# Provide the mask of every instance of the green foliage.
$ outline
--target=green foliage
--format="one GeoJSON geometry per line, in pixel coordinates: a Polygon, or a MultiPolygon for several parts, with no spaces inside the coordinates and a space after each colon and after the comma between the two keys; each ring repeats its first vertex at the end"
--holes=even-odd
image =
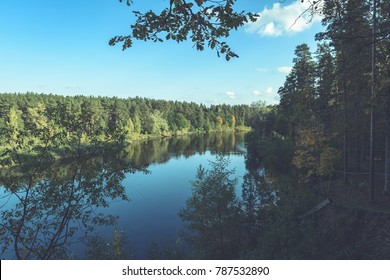
{"type": "MultiPolygon", "coordinates": [[[[56,165],[55,160],[47,161],[42,160],[43,155],[38,153],[35,157],[30,154],[29,161],[22,160],[15,166],[0,170],[0,185],[4,186],[5,196],[16,201],[13,205],[1,211],[0,242],[3,250],[7,250],[11,245],[17,259],[66,259],[65,248],[68,240],[75,240],[76,236],[90,238],[95,226],[112,225],[117,221],[117,217],[100,212],[99,208],[108,207],[112,200],[128,200],[124,188],[121,183],[127,172],[143,171],[143,168],[136,166],[128,160],[117,156],[119,150],[108,147],[102,149],[94,148],[98,150],[99,157],[93,157],[89,154],[91,151],[76,155],[68,165],[56,165]]],[[[124,258],[127,251],[123,250],[124,246],[122,232],[115,232],[112,245],[108,247],[96,242],[92,249],[99,252],[104,259],[109,254],[116,258],[124,258]]]]}
{"type": "MultiPolygon", "coordinates": [[[[231,49],[227,43],[221,40],[229,36],[230,32],[250,21],[255,22],[259,15],[249,12],[237,11],[233,8],[236,0],[226,0],[218,2],[206,0],[186,1],[179,0],[175,1],[170,1],[164,9],[158,13],[152,10],[144,13],[137,11],[133,11],[135,17],[135,21],[131,26],[131,31],[130,35],[120,36],[113,37],[109,42],[110,46],[121,42],[124,50],[133,46],[133,39],[145,41],[162,42],[165,40],[173,40],[179,43],[187,40],[191,40],[198,51],[203,51],[206,46],[217,51],[218,58],[221,54],[228,60],[237,56],[231,49]]],[[[134,1],[126,1],[129,6],[134,1]]]]}
{"type": "Polygon", "coordinates": [[[296,47],[295,52],[295,57],[293,60],[294,65],[283,86],[279,89],[281,113],[288,122],[290,136],[294,137],[297,125],[308,117],[313,112],[315,101],[315,63],[312,58],[310,50],[307,44],[301,44],[296,47]]]}
{"type": "Polygon", "coordinates": [[[334,170],[334,167],[338,159],[339,159],[340,153],[337,149],[330,147],[324,147],[324,148],[320,155],[320,165],[318,169],[318,175],[323,176],[328,176],[332,174],[334,170]]]}
{"type": "Polygon", "coordinates": [[[316,101],[316,113],[319,119],[325,126],[330,128],[332,125],[332,115],[338,114],[334,109],[336,101],[338,97],[336,93],[337,88],[336,85],[336,70],[335,59],[332,54],[332,49],[328,43],[323,43],[318,45],[316,53],[317,63],[316,76],[318,80],[316,88],[316,93],[317,97],[316,101]]]}
{"type": "Polygon", "coordinates": [[[236,119],[234,115],[232,115],[231,118],[231,127],[233,130],[236,126],[236,119]]]}
{"type": "Polygon", "coordinates": [[[213,259],[220,258],[224,259],[237,257],[238,252],[237,233],[240,211],[240,207],[235,194],[235,187],[237,183],[237,178],[231,179],[234,170],[228,170],[229,161],[222,156],[218,156],[215,162],[210,163],[212,169],[206,170],[201,166],[197,170],[196,180],[192,182],[192,196],[187,200],[186,205],[180,212],[180,217],[187,222],[187,227],[194,233],[191,242],[197,251],[197,258],[213,259]]]}
{"type": "Polygon", "coordinates": [[[22,113],[23,112],[13,107],[11,108],[10,108],[8,116],[5,123],[6,124],[5,129],[6,134],[9,140],[10,145],[11,144],[15,144],[19,139],[20,134],[22,133],[24,128],[24,124],[23,121],[21,117],[22,113]]]}
{"type": "Polygon", "coordinates": [[[297,146],[292,163],[296,167],[301,170],[301,174],[305,181],[307,181],[318,176],[328,176],[333,173],[333,168],[338,157],[339,153],[336,149],[330,146],[332,138],[331,135],[326,135],[322,126],[313,118],[304,126],[298,130],[296,144],[297,146]]]}
{"type": "Polygon", "coordinates": [[[134,127],[134,131],[136,134],[140,134],[141,132],[141,125],[139,117],[136,115],[134,118],[134,123],[133,121],[134,127]]]}
{"type": "MultiPolygon", "coordinates": [[[[387,132],[388,107],[388,90],[385,86],[389,71],[389,51],[387,39],[389,22],[388,15],[388,5],[379,0],[377,9],[378,21],[375,39],[379,41],[374,49],[376,56],[376,73],[371,74],[372,60],[372,5],[364,0],[353,1],[349,0],[339,1],[316,1],[309,10],[315,13],[316,4],[320,6],[326,31],[315,35],[319,42],[314,60],[306,43],[296,47],[292,70],[279,90],[280,104],[274,112],[256,118],[253,127],[269,136],[270,130],[266,129],[267,123],[273,123],[272,130],[281,135],[292,139],[296,147],[293,163],[304,175],[306,181],[322,176],[331,176],[334,165],[340,160],[340,151],[343,151],[343,169],[350,172],[353,167],[360,173],[364,156],[371,147],[367,138],[370,133],[370,108],[372,104],[378,119],[375,139],[377,151],[384,150],[387,132]],[[374,81],[375,100],[370,99],[370,92],[374,81]]],[[[344,180],[348,179],[345,172],[344,180]]]]}
{"type": "Polygon", "coordinates": [[[172,130],[176,131],[176,134],[180,134],[188,132],[190,129],[191,124],[181,112],[179,112],[173,116],[173,125],[174,129],[172,130]]]}
{"type": "Polygon", "coordinates": [[[72,97],[27,93],[25,94],[0,94],[0,119],[1,139],[0,150],[14,149],[14,152],[28,154],[37,149],[44,149],[46,153],[56,157],[62,157],[68,154],[70,150],[79,151],[89,146],[102,145],[109,143],[127,144],[142,138],[178,135],[196,132],[206,132],[218,130],[232,130],[235,125],[236,116],[241,116],[245,123],[258,109],[243,105],[237,106],[221,105],[209,107],[193,103],[156,100],[141,98],[130,98],[126,99],[76,96],[72,97]],[[223,119],[229,120],[224,125],[223,119]]]}
{"type": "Polygon", "coordinates": [[[167,136],[169,135],[169,126],[167,120],[163,118],[162,113],[158,111],[155,111],[151,116],[150,120],[149,118],[150,124],[150,129],[149,133],[158,135],[167,136]]]}
{"type": "MultiPolygon", "coordinates": [[[[297,219],[297,207],[290,204],[286,205],[279,204],[278,206],[264,211],[263,229],[261,233],[261,238],[256,248],[248,257],[256,259],[316,259],[321,258],[321,252],[320,241],[317,237],[316,232],[316,225],[314,221],[310,220],[304,221],[302,222],[297,219]]],[[[287,201],[287,199],[283,199],[284,202],[290,203],[293,201],[287,201]]],[[[303,202],[303,199],[301,199],[297,200],[303,202]]]]}
{"type": "Polygon", "coordinates": [[[247,166],[249,169],[256,168],[260,166],[266,166],[268,171],[273,173],[280,174],[287,174],[291,173],[292,169],[291,163],[293,158],[294,152],[294,143],[290,139],[282,137],[276,134],[269,137],[260,137],[256,131],[252,131],[246,135],[247,149],[247,166]]]}
{"type": "Polygon", "coordinates": [[[86,255],[87,259],[92,260],[124,260],[133,259],[133,254],[132,256],[131,251],[126,244],[126,240],[124,239],[124,235],[123,231],[120,231],[116,229],[113,232],[113,236],[111,240],[106,239],[102,237],[98,236],[89,237],[87,244],[86,255]]]}
{"type": "Polygon", "coordinates": [[[217,116],[216,119],[216,129],[218,130],[222,130],[222,128],[223,120],[221,116],[217,116]]]}

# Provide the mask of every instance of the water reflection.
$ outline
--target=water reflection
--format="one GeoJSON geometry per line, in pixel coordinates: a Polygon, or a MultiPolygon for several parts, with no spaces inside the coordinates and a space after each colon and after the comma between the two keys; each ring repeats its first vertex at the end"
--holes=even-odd
{"type": "Polygon", "coordinates": [[[186,202],[186,206],[178,213],[185,222],[188,230],[187,240],[191,244],[192,248],[189,258],[202,259],[228,259],[247,258],[258,245],[263,228],[264,215],[267,210],[276,204],[278,200],[275,189],[267,180],[264,175],[264,168],[248,170],[243,177],[241,188],[241,196],[236,194],[239,187],[237,178],[234,170],[229,168],[229,159],[222,156],[217,156],[207,169],[199,167],[196,178],[192,183],[192,194],[186,202]]]}
{"type": "Polygon", "coordinates": [[[1,170],[0,185],[4,186],[1,201],[2,208],[1,215],[2,219],[0,228],[2,253],[6,258],[29,259],[61,259],[70,257],[65,248],[68,243],[84,241],[94,231],[94,227],[98,225],[109,225],[114,223],[117,217],[112,215],[99,213],[98,208],[107,207],[114,200],[129,200],[121,183],[127,172],[146,171],[145,166],[137,165],[125,158],[116,156],[116,151],[112,149],[99,150],[99,156],[89,156],[81,155],[65,163],[40,162],[40,156],[35,163],[31,158],[28,165],[19,165],[1,170]]]}
{"type": "Polygon", "coordinates": [[[269,163],[270,156],[264,157],[265,153],[261,151],[257,154],[252,150],[260,148],[266,150],[269,145],[259,145],[259,136],[252,134],[247,134],[246,145],[251,154],[247,153],[245,157],[246,172],[242,179],[241,185],[238,184],[237,175],[233,169],[229,169],[228,159],[222,156],[217,156],[206,169],[199,168],[195,179],[192,183],[192,195],[187,199],[185,207],[178,213],[185,222],[188,230],[186,239],[191,245],[191,250],[187,258],[204,259],[222,259],[255,258],[259,255],[258,250],[262,245],[267,229],[270,218],[277,212],[279,197],[279,185],[272,169],[265,171],[264,165],[269,163]],[[237,193],[238,188],[242,193],[237,193]]]}
{"type": "MultiPolygon", "coordinates": [[[[108,209],[111,203],[116,200],[127,201],[132,198],[127,197],[123,181],[130,173],[142,172],[147,173],[147,166],[153,163],[166,163],[170,158],[189,157],[195,154],[204,154],[207,150],[214,154],[243,154],[243,147],[238,144],[243,142],[244,134],[224,133],[216,133],[205,135],[194,135],[172,138],[158,139],[134,143],[122,149],[115,147],[99,147],[92,153],[78,151],[66,160],[56,161],[49,157],[28,155],[28,161],[20,160],[18,165],[0,167],[0,185],[3,192],[0,198],[1,215],[0,230],[0,242],[2,258],[11,259],[55,259],[80,258],[85,256],[73,255],[68,249],[76,242],[81,242],[82,247],[87,248],[87,258],[107,258],[106,255],[97,256],[106,250],[96,228],[115,224],[118,218],[118,214],[103,209],[108,209]],[[100,246],[104,250],[94,250],[100,246]]],[[[122,232],[114,234],[113,243],[121,244],[122,232]]],[[[118,246],[112,251],[120,258],[126,257],[118,246]]]]}
{"type": "Polygon", "coordinates": [[[163,163],[174,157],[179,157],[183,156],[188,157],[198,154],[203,154],[208,151],[215,155],[218,154],[223,154],[227,155],[232,154],[244,154],[246,151],[242,144],[244,141],[245,133],[209,133],[207,134],[201,134],[187,135],[169,138],[156,139],[140,142],[136,142],[126,147],[123,152],[126,156],[132,159],[132,161],[138,164],[163,163]]]}
{"type": "Polygon", "coordinates": [[[181,210],[179,214],[183,220],[187,222],[187,227],[190,231],[191,235],[189,239],[194,249],[194,257],[198,259],[228,259],[238,257],[239,247],[240,219],[239,219],[241,210],[239,201],[236,196],[235,189],[237,182],[237,178],[232,178],[234,170],[228,170],[229,160],[219,155],[213,163],[212,161],[209,171],[199,166],[195,181],[192,182],[192,195],[186,202],[186,206],[181,210]]]}

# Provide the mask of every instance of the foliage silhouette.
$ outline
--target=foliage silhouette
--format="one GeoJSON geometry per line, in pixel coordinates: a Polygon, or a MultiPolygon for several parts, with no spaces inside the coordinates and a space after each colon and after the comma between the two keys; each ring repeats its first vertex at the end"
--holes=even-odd
{"type": "Polygon", "coordinates": [[[84,154],[69,161],[68,165],[58,164],[51,162],[41,162],[39,157],[36,162],[30,160],[29,166],[21,165],[1,170],[0,185],[3,185],[4,193],[2,200],[7,201],[11,205],[2,205],[0,230],[2,238],[0,242],[3,254],[10,249],[17,259],[66,259],[69,255],[66,249],[70,242],[87,242],[87,237],[92,234],[96,225],[113,225],[118,217],[110,215],[99,213],[99,209],[108,207],[113,200],[129,200],[121,183],[127,172],[146,171],[145,166],[137,166],[125,159],[113,155],[114,149],[100,150],[100,156],[91,157],[84,154]]]}

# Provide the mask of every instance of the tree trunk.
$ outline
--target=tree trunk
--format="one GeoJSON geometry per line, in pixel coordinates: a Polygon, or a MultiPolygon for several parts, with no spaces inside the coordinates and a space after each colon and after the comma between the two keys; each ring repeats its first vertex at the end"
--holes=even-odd
{"type": "Polygon", "coordinates": [[[376,84],[375,86],[376,80],[376,34],[376,28],[377,20],[376,11],[377,1],[373,0],[373,13],[372,36],[372,50],[371,54],[372,64],[372,76],[371,95],[370,118],[370,159],[369,182],[369,198],[370,202],[374,202],[374,157],[375,149],[374,145],[375,135],[375,104],[374,104],[376,93],[375,95],[376,84]]]}
{"type": "Polygon", "coordinates": [[[355,153],[356,159],[356,172],[358,172],[358,174],[361,170],[361,149],[360,151],[361,144],[360,146],[361,138],[361,132],[360,113],[360,107],[359,96],[356,95],[355,104],[355,112],[356,130],[356,134],[355,138],[356,144],[356,149],[355,153]]]}
{"type": "Polygon", "coordinates": [[[390,193],[390,177],[389,179],[390,173],[390,137],[389,128],[390,130],[389,124],[389,120],[387,120],[386,142],[385,147],[385,159],[384,178],[384,193],[385,195],[389,195],[390,193]]]}
{"type": "Polygon", "coordinates": [[[344,183],[348,183],[348,175],[347,171],[348,167],[348,154],[347,147],[348,147],[347,143],[348,137],[347,114],[347,101],[346,86],[346,82],[344,77],[343,86],[343,90],[344,110],[344,129],[343,142],[343,159],[344,179],[344,183]]]}
{"type": "Polygon", "coordinates": [[[386,116],[386,129],[385,133],[386,137],[385,142],[385,157],[384,178],[384,194],[386,195],[390,195],[390,69],[388,73],[387,83],[388,89],[387,88],[386,105],[386,112],[385,110],[386,116]]]}

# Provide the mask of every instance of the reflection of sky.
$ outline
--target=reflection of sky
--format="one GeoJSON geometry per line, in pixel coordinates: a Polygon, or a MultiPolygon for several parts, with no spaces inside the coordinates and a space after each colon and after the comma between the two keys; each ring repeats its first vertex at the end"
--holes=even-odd
{"type": "MultiPolygon", "coordinates": [[[[84,246],[81,241],[85,233],[81,231],[77,231],[74,236],[68,238],[67,244],[65,245],[65,249],[73,253],[69,255],[70,259],[73,255],[77,258],[84,255],[85,250],[84,246]]],[[[20,202],[19,198],[14,194],[9,194],[4,187],[0,185],[0,215],[4,211],[10,211],[13,209],[15,210],[16,205],[20,202]]],[[[0,245],[0,259],[15,259],[15,253],[12,241],[7,250],[2,252],[3,249],[0,245]]],[[[72,219],[69,223],[69,227],[79,227],[81,226],[72,219]]],[[[36,219],[33,219],[34,222],[43,223],[43,216],[41,217],[36,217],[36,219]]],[[[25,191],[24,189],[17,194],[23,199],[25,199],[25,191]]],[[[33,228],[34,227],[29,220],[24,224],[28,227],[33,228]]],[[[57,216],[52,216],[47,220],[54,219],[58,219],[62,217],[57,216]]],[[[53,233],[56,229],[52,228],[51,230],[53,233]]],[[[0,226],[3,222],[3,220],[0,220],[0,226]]],[[[48,245],[49,241],[46,241],[46,245],[48,245]]],[[[85,227],[80,227],[83,229],[85,227]]],[[[31,207],[32,205],[28,206],[31,207]]],[[[20,210],[20,208],[17,209],[20,210]]]]}
{"type": "MultiPolygon", "coordinates": [[[[144,258],[148,247],[152,241],[162,242],[162,246],[168,240],[174,240],[183,230],[183,223],[177,214],[179,210],[185,206],[185,201],[191,194],[191,185],[190,181],[195,179],[197,167],[201,164],[208,169],[208,162],[216,159],[209,151],[203,155],[195,155],[188,158],[182,157],[171,159],[168,163],[161,165],[156,164],[149,167],[151,174],[145,174],[139,173],[127,175],[123,183],[126,189],[126,193],[132,202],[121,202],[112,204],[109,211],[120,216],[119,222],[117,226],[119,230],[124,230],[125,234],[129,239],[129,244],[131,248],[136,250],[136,258],[144,258]]],[[[239,178],[239,182],[238,186],[241,186],[242,180],[245,170],[244,157],[241,155],[232,155],[229,157],[231,161],[230,167],[236,169],[235,176],[239,178]]],[[[241,188],[237,188],[237,194],[241,194],[241,188]]],[[[112,232],[107,232],[108,237],[112,236],[112,232]]]]}
{"type": "MultiPolygon", "coordinates": [[[[0,211],[8,211],[14,207],[19,201],[19,199],[14,195],[10,195],[3,186],[0,186],[0,211]]],[[[12,246],[10,246],[7,250],[2,253],[1,253],[3,248],[0,248],[0,258],[3,259],[11,259],[13,255],[12,250],[12,246]]],[[[0,224],[4,221],[0,220],[0,224]]]]}
{"type": "MultiPolygon", "coordinates": [[[[184,230],[183,223],[178,215],[178,211],[184,207],[186,200],[191,194],[191,181],[195,179],[197,168],[201,165],[207,169],[211,168],[208,161],[216,161],[216,152],[210,152],[214,149],[208,146],[206,152],[199,154],[194,147],[193,155],[183,155],[181,150],[177,152],[178,156],[173,155],[161,164],[153,163],[148,168],[149,174],[139,172],[126,174],[123,185],[130,202],[118,200],[111,202],[109,208],[96,208],[94,212],[119,216],[118,224],[110,227],[102,226],[96,226],[96,230],[90,234],[102,236],[109,241],[113,241],[113,233],[114,229],[122,230],[128,246],[136,252],[135,258],[145,258],[147,250],[152,241],[156,241],[163,246],[168,241],[175,240],[184,230]]],[[[239,154],[226,148],[226,153],[230,155],[230,169],[235,169],[234,177],[239,179],[236,191],[237,196],[241,198],[241,190],[242,178],[245,172],[244,154],[239,154]]],[[[78,258],[83,258],[85,254],[85,245],[78,240],[84,236],[83,227],[70,239],[65,248],[72,253],[69,257],[78,258]]],[[[14,208],[18,200],[15,195],[9,196],[4,192],[5,188],[0,188],[0,212],[14,208]]],[[[13,259],[12,244],[9,250],[1,255],[1,259],[13,259]]],[[[236,144],[242,148],[242,138],[236,137],[236,144]]],[[[72,220],[69,226],[79,225],[72,220]]],[[[147,151],[143,150],[142,155],[147,151]]]]}

